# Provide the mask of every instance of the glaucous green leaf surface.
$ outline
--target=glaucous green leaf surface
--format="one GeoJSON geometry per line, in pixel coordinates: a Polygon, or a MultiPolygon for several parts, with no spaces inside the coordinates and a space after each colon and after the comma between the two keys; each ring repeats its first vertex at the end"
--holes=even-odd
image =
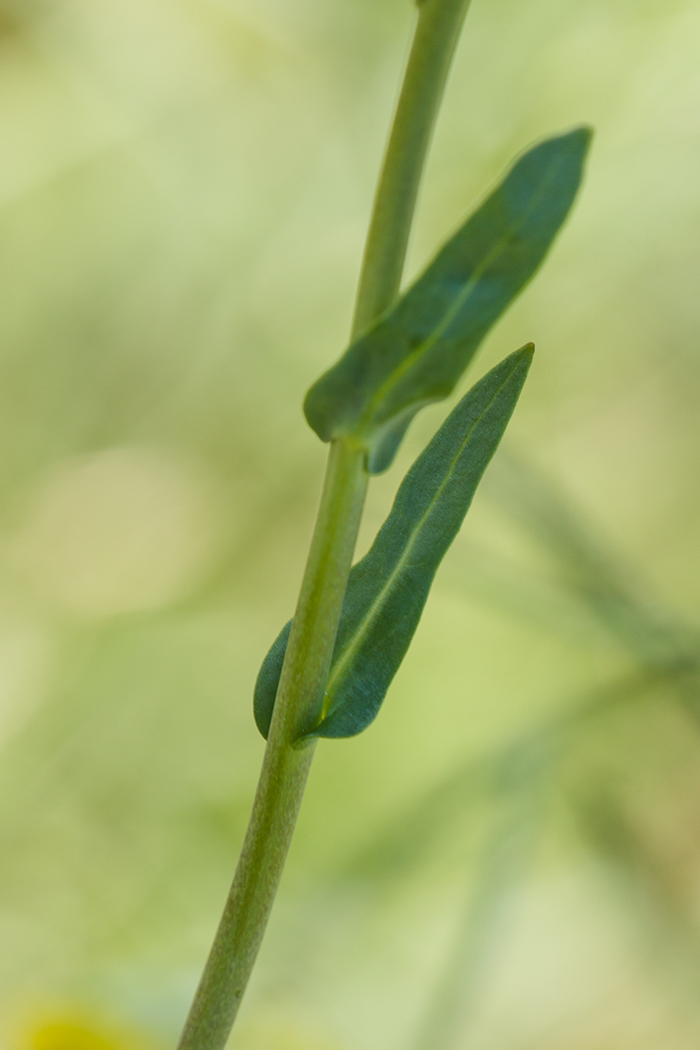
{"type": "Polygon", "coordinates": [[[581,127],[535,146],[519,159],[503,181],[447,243],[419,279],[378,322],[349,348],[343,357],[312,386],[303,405],[309,424],[324,441],[346,434],[367,447],[369,472],[378,474],[389,466],[412,418],[421,407],[449,395],[490,328],[535,273],[567,215],[579,186],[591,134],[589,128],[581,127]]]}
{"type": "MultiPolygon", "coordinates": [[[[391,511],[368,554],[351,570],[327,688],[326,713],[310,736],[345,737],[359,733],[372,722],[403,659],[419,621],[437,568],[460,528],[481,477],[497,447],[513,411],[531,363],[533,348],[530,343],[498,364],[464,396],[409,471],[399,489],[391,511]]],[[[264,662],[256,683],[254,699],[255,721],[264,737],[268,733],[291,624],[291,620],[278,636],[264,662]]]]}

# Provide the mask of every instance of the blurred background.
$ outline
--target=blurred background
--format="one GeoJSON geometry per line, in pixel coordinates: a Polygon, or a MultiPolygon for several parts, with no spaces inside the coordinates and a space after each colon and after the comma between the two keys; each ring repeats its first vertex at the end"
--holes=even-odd
{"type": "MultiPolygon", "coordinates": [[[[251,715],[252,686],[263,655],[294,606],[326,455],[299,410],[305,389],[345,346],[372,192],[413,24],[407,0],[0,0],[0,1046],[5,1050],[164,1050],[176,1040],[218,920],[242,838],[263,749],[251,715]]],[[[530,339],[539,351],[508,436],[440,573],[413,646],[376,723],[357,740],[321,742],[280,896],[230,1050],[672,1050],[695,1047],[700,1033],[700,545],[700,347],[700,8],[691,0],[473,0],[426,174],[408,268],[414,275],[519,152],[534,140],[585,120],[597,129],[585,185],[571,218],[540,274],[486,342],[468,381],[530,339]]],[[[451,406],[424,411],[391,472],[373,482],[360,548],[367,549],[406,468],[451,406]]]]}

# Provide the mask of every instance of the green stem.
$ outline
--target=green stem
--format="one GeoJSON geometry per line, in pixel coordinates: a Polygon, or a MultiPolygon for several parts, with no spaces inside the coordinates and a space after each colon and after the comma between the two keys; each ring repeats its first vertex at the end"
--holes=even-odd
{"type": "Polygon", "coordinates": [[[332,652],[368,478],[362,452],[334,442],[332,449],[305,576],[293,625],[254,804],[237,869],[217,934],[180,1042],[180,1050],[219,1050],[226,1042],[259,949],[290,844],[314,750],[313,742],[299,746],[296,742],[320,715],[332,652]]]}
{"type": "MultiPolygon", "coordinates": [[[[340,441],[332,443],[316,525],[288,646],[255,800],[231,891],[179,1045],[179,1050],[222,1050],[228,1038],[260,946],[287,855],[316,744],[297,742],[319,719],[368,480],[363,451],[340,441]]],[[[400,283],[419,184],[433,124],[468,0],[421,0],[417,27],[373,211],[358,292],[353,337],[383,311],[396,296],[400,283]]]]}
{"type": "Polygon", "coordinates": [[[418,0],[418,21],[374,202],[372,218],[365,250],[352,333],[357,336],[388,308],[399,292],[419,186],[431,137],[453,56],[470,0],[418,0]]]}

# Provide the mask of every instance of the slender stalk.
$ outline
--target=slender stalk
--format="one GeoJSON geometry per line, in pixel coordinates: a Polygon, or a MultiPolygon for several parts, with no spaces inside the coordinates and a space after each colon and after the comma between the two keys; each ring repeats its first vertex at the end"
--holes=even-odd
{"type": "Polygon", "coordinates": [[[334,443],[331,449],[322,498],[273,717],[254,804],[237,869],[216,937],[180,1042],[180,1050],[219,1050],[226,1042],[259,949],[290,844],[315,746],[294,744],[319,716],[367,482],[362,452],[334,443]]]}
{"type": "Polygon", "coordinates": [[[418,20],[373,207],[372,219],[366,245],[353,325],[353,337],[357,336],[387,309],[399,291],[419,186],[431,137],[451,63],[470,0],[418,0],[418,20]]]}
{"type": "MultiPolygon", "coordinates": [[[[179,1050],[222,1050],[230,1032],[261,943],[293,833],[316,743],[299,743],[299,737],[317,722],[322,710],[324,694],[368,480],[363,451],[340,441],[332,443],[316,525],[291,633],[254,804],[231,891],[179,1045],[179,1050]]],[[[421,173],[450,63],[469,0],[420,0],[417,26],[375,202],[360,279],[352,338],[387,307],[399,290],[421,173]]]]}

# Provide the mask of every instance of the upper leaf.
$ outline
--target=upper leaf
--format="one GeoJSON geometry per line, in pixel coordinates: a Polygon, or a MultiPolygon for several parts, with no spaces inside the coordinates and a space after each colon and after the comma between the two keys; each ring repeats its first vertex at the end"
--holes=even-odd
{"type": "Polygon", "coordinates": [[[303,407],[309,424],[325,442],[344,434],[367,449],[369,473],[379,473],[389,466],[413,416],[423,405],[448,397],[487,332],[534,274],[567,215],[578,188],[591,135],[590,130],[582,127],[537,145],[520,158],[503,181],[444,247],[414,285],[310,388],[303,407]]]}
{"type": "MultiPolygon", "coordinates": [[[[344,737],[358,734],[374,719],[418,625],[437,568],[460,527],[481,478],[505,430],[532,362],[532,344],[509,356],[477,383],[455,408],[403,480],[390,513],[366,556],[351,569],[327,686],[323,719],[307,736],[344,737]]],[[[264,661],[255,688],[254,707],[256,722],[263,736],[267,736],[291,625],[290,621],[281,632],[264,661]]]]}

